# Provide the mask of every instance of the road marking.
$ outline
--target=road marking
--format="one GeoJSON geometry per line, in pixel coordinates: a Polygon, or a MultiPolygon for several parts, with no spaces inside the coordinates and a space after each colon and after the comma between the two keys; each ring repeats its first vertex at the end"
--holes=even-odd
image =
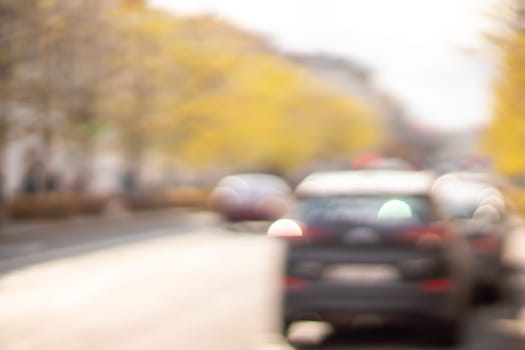
{"type": "Polygon", "coordinates": [[[14,251],[18,252],[20,254],[29,254],[40,251],[46,245],[42,242],[32,242],[28,243],[20,243],[0,244],[0,257],[4,253],[10,253],[14,251]]]}
{"type": "Polygon", "coordinates": [[[93,241],[57,248],[52,248],[39,252],[35,252],[5,259],[0,260],[0,270],[17,264],[26,262],[30,264],[42,260],[52,260],[78,254],[87,254],[92,251],[120,245],[131,244],[148,239],[154,239],[162,237],[169,234],[176,234],[180,235],[184,232],[191,233],[198,233],[198,231],[193,231],[187,228],[166,228],[147,231],[141,233],[110,238],[93,241]]]}

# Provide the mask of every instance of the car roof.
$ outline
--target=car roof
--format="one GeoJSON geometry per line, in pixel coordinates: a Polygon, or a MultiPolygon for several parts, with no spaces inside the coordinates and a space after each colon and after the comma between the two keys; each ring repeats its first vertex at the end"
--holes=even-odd
{"type": "Polygon", "coordinates": [[[315,173],[309,176],[299,184],[296,190],[296,195],[300,197],[325,196],[360,195],[379,195],[383,194],[392,195],[425,195],[429,194],[435,177],[432,173],[419,171],[395,171],[373,170],[357,170],[353,171],[342,171],[315,173]]]}
{"type": "Polygon", "coordinates": [[[490,182],[490,175],[482,176],[485,174],[467,173],[451,173],[437,178],[433,185],[432,191],[436,194],[436,197],[445,200],[479,201],[481,199],[490,196],[500,197],[503,201],[503,194],[498,188],[490,182]]]}
{"type": "Polygon", "coordinates": [[[218,186],[238,187],[240,186],[244,187],[248,186],[253,187],[270,187],[282,189],[284,191],[290,191],[289,185],[281,178],[275,175],[263,173],[240,173],[238,174],[234,174],[228,175],[223,178],[219,181],[218,186]]]}
{"type": "Polygon", "coordinates": [[[438,182],[451,181],[456,181],[475,182],[491,186],[498,187],[503,184],[502,179],[494,174],[486,172],[477,172],[459,171],[457,172],[451,172],[442,174],[437,180],[438,182]]]}

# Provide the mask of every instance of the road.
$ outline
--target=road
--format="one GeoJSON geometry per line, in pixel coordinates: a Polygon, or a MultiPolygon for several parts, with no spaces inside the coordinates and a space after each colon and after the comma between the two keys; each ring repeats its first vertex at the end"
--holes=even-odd
{"type": "Polygon", "coordinates": [[[0,237],[0,273],[8,271],[12,269],[63,257],[67,257],[114,246],[163,236],[190,233],[203,229],[208,232],[216,230],[219,219],[216,215],[206,212],[198,212],[181,209],[139,213],[133,216],[128,215],[103,218],[79,218],[61,222],[48,222],[12,224],[6,228],[0,237]]]}
{"type": "MultiPolygon", "coordinates": [[[[355,329],[344,334],[331,334],[325,325],[305,323],[295,325],[291,333],[292,346],[276,334],[277,325],[278,287],[282,250],[280,243],[253,232],[261,229],[260,225],[226,226],[212,214],[179,212],[108,221],[81,221],[59,224],[17,226],[6,231],[0,245],[0,349],[12,350],[113,349],[281,350],[298,349],[434,349],[426,334],[408,328],[380,327],[355,329]]],[[[525,234],[518,229],[512,234],[508,247],[507,258],[512,267],[508,272],[506,297],[501,302],[474,306],[470,317],[467,340],[459,349],[524,349],[515,336],[508,335],[523,303],[522,275],[524,271],[525,234]]]]}

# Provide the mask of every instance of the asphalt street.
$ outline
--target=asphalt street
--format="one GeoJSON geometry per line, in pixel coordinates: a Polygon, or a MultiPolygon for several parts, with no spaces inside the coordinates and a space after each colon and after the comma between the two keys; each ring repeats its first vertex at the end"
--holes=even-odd
{"type": "MultiPolygon", "coordinates": [[[[279,242],[267,239],[259,233],[265,224],[226,225],[211,213],[183,211],[159,213],[127,218],[96,220],[80,220],[67,223],[13,226],[4,232],[0,244],[0,349],[12,350],[115,349],[277,350],[286,349],[435,349],[430,335],[404,326],[370,326],[334,333],[324,324],[303,323],[294,325],[288,342],[277,334],[280,271],[283,251],[279,242]]],[[[520,328],[520,312],[525,302],[523,290],[525,271],[525,232],[518,226],[510,235],[506,250],[507,270],[505,295],[501,301],[474,305],[470,314],[466,341],[457,349],[524,349],[518,335],[520,328]]]]}

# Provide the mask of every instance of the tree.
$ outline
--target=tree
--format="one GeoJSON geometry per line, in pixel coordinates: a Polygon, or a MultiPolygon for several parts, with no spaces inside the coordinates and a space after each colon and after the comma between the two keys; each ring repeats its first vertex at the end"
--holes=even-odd
{"type": "Polygon", "coordinates": [[[500,73],[494,85],[493,119],[483,137],[483,143],[486,150],[493,158],[495,168],[504,174],[516,177],[525,174],[525,158],[523,154],[525,147],[525,100],[523,94],[525,90],[525,30],[525,20],[520,9],[525,9],[525,2],[516,0],[513,10],[514,19],[507,28],[507,35],[497,42],[501,60],[501,66],[500,73]]]}
{"type": "MultiPolygon", "coordinates": [[[[244,31],[216,18],[205,16],[184,18],[149,8],[144,1],[60,0],[28,0],[23,2],[0,0],[1,29],[4,40],[0,40],[0,71],[11,83],[0,92],[2,106],[16,105],[30,108],[39,118],[25,126],[17,119],[8,126],[39,134],[43,140],[45,164],[50,162],[54,140],[69,140],[69,148],[75,144],[85,154],[81,159],[82,171],[90,171],[92,157],[103,132],[114,135],[112,146],[123,154],[128,164],[141,164],[147,153],[161,154],[169,161],[181,162],[192,168],[226,165],[230,168],[256,166],[283,170],[289,170],[319,159],[349,157],[358,150],[375,144],[380,132],[379,122],[371,111],[351,98],[331,89],[307,72],[274,51],[262,37],[244,31]]],[[[0,124],[0,150],[5,142],[0,124]]]]}
{"type": "MultiPolygon", "coordinates": [[[[157,90],[154,94],[147,123],[154,138],[153,144],[160,150],[195,166],[227,164],[231,167],[260,165],[271,168],[288,169],[302,165],[317,158],[353,153],[376,142],[379,131],[378,122],[372,113],[355,101],[328,88],[312,76],[275,53],[262,38],[243,32],[221,21],[208,17],[199,17],[182,20],[156,13],[154,36],[159,41],[154,52],[158,76],[152,68],[147,76],[156,77],[157,90]]],[[[142,57],[142,69],[148,65],[148,57],[142,57]]],[[[149,132],[142,127],[143,134],[149,132]]]]}

